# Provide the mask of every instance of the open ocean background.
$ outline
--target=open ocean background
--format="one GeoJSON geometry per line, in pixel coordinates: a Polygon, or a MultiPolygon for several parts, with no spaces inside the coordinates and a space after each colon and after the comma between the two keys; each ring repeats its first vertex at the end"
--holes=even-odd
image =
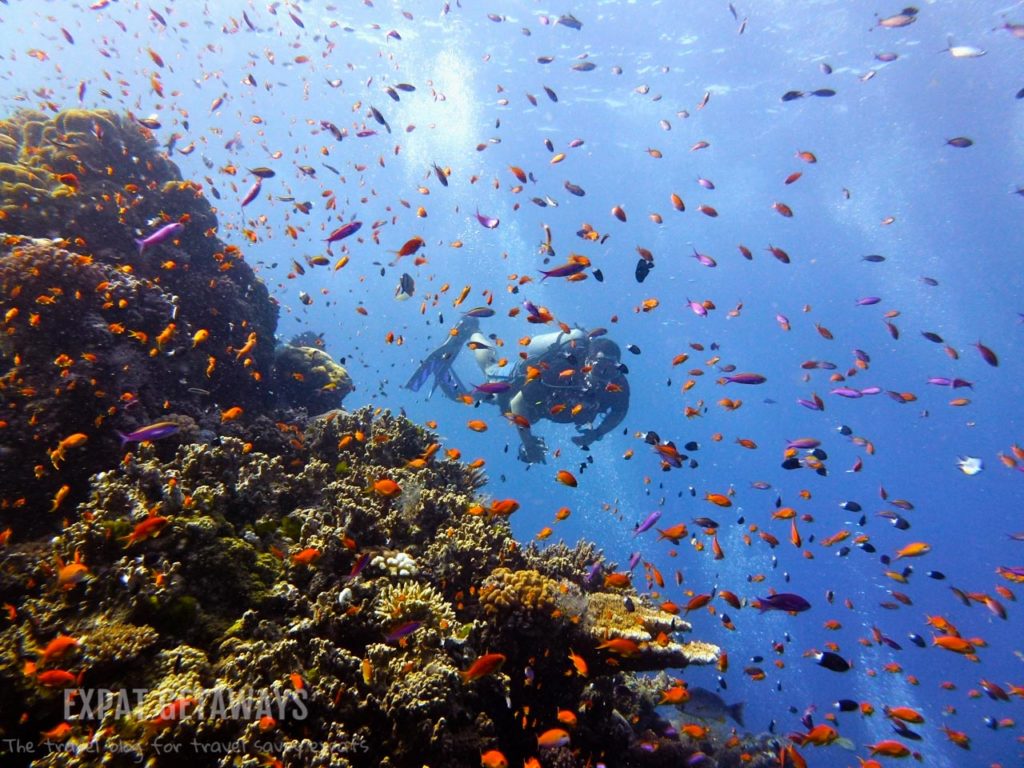
{"type": "MultiPolygon", "coordinates": [[[[345,362],[357,386],[345,407],[371,404],[437,423],[445,445],[486,461],[487,494],[521,502],[512,526],[528,542],[565,505],[573,511],[546,542],[588,538],[621,565],[636,551],[668,580],[662,594],[678,603],[717,586],[752,600],[774,590],[803,594],[814,607],[799,616],[718,607],[691,613],[695,637],[721,644],[730,657],[723,698],[747,703],[747,728],[796,732],[809,705],[818,723],[839,697],[872,702],[876,714],[841,713],[837,728],[857,746],[803,749],[813,765],[853,765],[869,743],[894,736],[883,706],[912,706],[925,716],[918,748],[927,766],[1021,765],[1020,726],[988,727],[984,718],[1021,720],[1021,698],[999,702],[980,692],[980,680],[1024,686],[1020,606],[994,592],[997,566],[1024,566],[1024,543],[1007,535],[1024,530],[1024,474],[999,462],[1024,436],[1021,381],[1024,376],[1024,198],[1015,192],[1024,179],[1024,42],[1003,25],[1024,23],[1022,3],[920,2],[915,22],[899,29],[878,25],[903,9],[899,2],[790,1],[724,2],[462,3],[421,2],[251,3],[9,2],[0,4],[0,101],[5,109],[80,106],[156,116],[182,174],[215,191],[222,239],[240,246],[281,304],[280,338],[306,331],[322,334],[326,351],[345,362]],[[549,330],[507,315],[528,299],[570,325],[605,328],[625,351],[633,397],[624,427],[584,452],[570,442],[571,428],[536,424],[552,453],[546,466],[518,463],[514,429],[486,403],[477,409],[400,388],[420,360],[440,343],[465,309],[483,304],[491,291],[497,316],[481,321],[514,361],[519,337],[549,330]],[[702,552],[685,539],[677,548],[632,528],[658,508],[662,527],[703,515],[716,518],[725,559],[713,560],[709,538],[690,525],[702,552]],[[924,616],[945,615],[967,637],[985,638],[977,663],[935,647],[916,648],[907,633],[932,638],[924,616]],[[697,440],[697,467],[665,471],[638,434],[651,430],[680,446],[697,440]],[[821,439],[829,475],[780,468],[787,438],[821,439]],[[888,578],[880,558],[918,540],[932,551],[916,561],[907,585],[888,578]],[[295,274],[292,263],[326,253],[326,234],[352,218],[365,223],[358,236],[333,246],[329,264],[295,274]],[[572,252],[587,255],[604,280],[538,280],[572,252]],[[870,367],[840,385],[800,363],[820,359],[850,370],[855,348],[870,355],[870,367]],[[855,666],[845,674],[830,673],[802,654],[832,641],[855,666]],[[768,377],[761,386],[719,385],[712,358],[768,377]],[[882,518],[881,489],[913,503],[905,532],[882,518]],[[843,529],[868,535],[877,552],[822,547],[821,540],[843,529]],[[770,520],[778,499],[814,520],[798,522],[804,545],[791,545],[789,522],[770,520]],[[949,588],[994,595],[1008,609],[1005,621],[977,602],[964,606],[949,588]],[[420,266],[389,253],[417,234],[426,240],[420,266]],[[276,169],[251,205],[240,207],[257,165],[276,169]],[[653,252],[656,266],[642,285],[634,279],[638,245],[653,252]],[[882,394],[849,400],[828,393],[841,386],[882,388],[882,394]],[[393,293],[403,271],[415,278],[416,296],[399,303],[393,293]],[[973,477],[957,472],[957,456],[980,457],[985,469],[973,477]],[[946,741],[942,725],[969,733],[970,753],[946,741]],[[732,509],[718,509],[702,497],[735,489],[732,509]],[[875,626],[903,647],[861,644],[875,626]],[[780,100],[788,90],[833,89],[836,95],[780,100]],[[969,380],[972,390],[927,385],[936,376],[969,380]],[[837,430],[842,424],[874,445],[873,456],[837,430]],[[999,367],[988,366],[973,345],[980,340],[999,356],[999,367]],[[715,302],[707,319],[690,312],[687,299],[715,302]],[[556,258],[543,262],[544,224],[551,228],[556,258]],[[586,222],[608,239],[590,243],[575,234],[586,222]],[[774,550],[748,529],[753,523],[781,540],[774,550]],[[575,490],[554,482],[558,468],[577,474],[575,490]],[[939,334],[960,356],[954,361],[923,332],[939,334]],[[819,413],[796,404],[816,392],[826,403],[819,413]],[[518,194],[510,164],[534,176],[518,194]],[[865,523],[838,505],[852,499],[863,506],[865,523]],[[493,231],[476,222],[475,210],[502,221],[493,231]],[[917,401],[897,404],[886,391],[915,393],[917,401]],[[578,30],[553,22],[568,12],[583,24],[578,30]],[[692,257],[693,248],[718,260],[712,270],[692,257]],[[949,43],[986,52],[954,58],[949,43]],[[722,396],[744,400],[732,413],[716,403],[722,396]],[[382,88],[413,84],[396,102],[382,88]],[[785,248],[793,263],[773,259],[767,246],[785,248]],[[489,422],[484,434],[465,427],[475,417],[489,422]],[[337,210],[325,210],[325,189],[337,195],[337,210]],[[565,191],[567,179],[587,191],[581,198],[565,191]],[[750,665],[766,671],[760,682],[743,673],[750,665]],[[390,134],[368,112],[371,105],[388,121],[390,134]],[[432,165],[452,169],[445,188],[432,165]],[[791,219],[772,209],[776,201],[792,207],[791,219]],[[684,213],[671,207],[672,192],[686,201],[684,213]],[[946,144],[953,137],[970,137],[970,148],[946,144]],[[470,293],[461,308],[452,304],[465,285],[470,293]],[[337,141],[322,121],[348,133],[337,141]]],[[[717,687],[719,672],[709,667],[680,673],[691,686],[717,687]]],[[[464,382],[482,381],[470,354],[457,365],[464,382]]]]}

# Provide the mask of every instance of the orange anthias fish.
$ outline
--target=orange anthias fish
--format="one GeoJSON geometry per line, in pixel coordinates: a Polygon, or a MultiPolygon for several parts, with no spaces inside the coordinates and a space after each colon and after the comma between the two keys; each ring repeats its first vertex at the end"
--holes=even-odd
{"type": "Polygon", "coordinates": [[[471,682],[498,671],[506,660],[506,655],[499,653],[489,653],[477,658],[467,670],[459,672],[464,682],[471,682]]]}
{"type": "Polygon", "coordinates": [[[556,480],[565,485],[571,487],[577,487],[578,483],[574,475],[566,470],[559,470],[556,475],[556,480]]]}
{"type": "Polygon", "coordinates": [[[416,254],[423,245],[425,245],[425,240],[419,236],[414,236],[403,244],[399,250],[391,252],[396,254],[396,258],[401,258],[407,256],[416,254]]]}
{"type": "Polygon", "coordinates": [[[401,487],[393,480],[387,478],[383,478],[374,482],[372,486],[373,492],[386,499],[390,499],[400,494],[402,491],[401,487]]]}

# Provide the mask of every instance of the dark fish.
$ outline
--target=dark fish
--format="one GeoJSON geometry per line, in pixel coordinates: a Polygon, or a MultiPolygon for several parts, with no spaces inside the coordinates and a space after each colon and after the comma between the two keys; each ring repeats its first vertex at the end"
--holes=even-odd
{"type": "Polygon", "coordinates": [[[267,179],[272,178],[276,175],[274,170],[266,167],[255,167],[257,168],[248,169],[250,173],[262,179],[267,179]]]}
{"type": "Polygon", "coordinates": [[[580,30],[583,24],[571,14],[566,14],[559,17],[555,24],[560,24],[574,30],[580,30]]]}
{"type": "Polygon", "coordinates": [[[745,702],[739,702],[728,706],[723,699],[714,692],[701,687],[691,687],[687,689],[690,695],[687,701],[679,706],[679,709],[691,717],[706,721],[726,722],[728,718],[734,720],[740,727],[744,727],[743,714],[745,702]]]}
{"type": "Polygon", "coordinates": [[[836,91],[832,89],[829,89],[819,89],[812,91],[812,95],[819,97],[831,97],[836,95],[836,91]]]}
{"type": "Polygon", "coordinates": [[[581,61],[572,65],[571,69],[575,71],[582,72],[586,72],[594,70],[597,66],[595,64],[589,61],[581,61]]]}
{"type": "Polygon", "coordinates": [[[554,61],[555,57],[547,55],[537,57],[536,61],[541,64],[548,64],[554,61]]]}
{"type": "Polygon", "coordinates": [[[911,730],[903,723],[899,721],[892,721],[892,727],[894,732],[904,738],[915,741],[919,741],[922,739],[921,735],[911,730]]]}
{"type": "Polygon", "coordinates": [[[908,637],[912,643],[916,646],[920,648],[925,648],[927,644],[924,638],[919,635],[915,633],[909,633],[908,637]]]}
{"type": "Polygon", "coordinates": [[[638,283],[643,283],[652,268],[652,264],[641,258],[638,262],[635,269],[635,278],[638,283]]]}
{"type": "Polygon", "coordinates": [[[370,110],[371,114],[375,120],[377,122],[385,128],[390,135],[391,131],[390,126],[378,109],[371,105],[370,110]]]}
{"type": "Polygon", "coordinates": [[[586,194],[585,190],[581,187],[568,181],[565,181],[564,186],[567,191],[576,196],[582,197],[586,194]]]}
{"type": "Polygon", "coordinates": [[[795,100],[803,97],[806,95],[803,91],[792,90],[786,92],[781,98],[782,102],[787,102],[795,100]]]}
{"type": "Polygon", "coordinates": [[[693,523],[703,528],[712,529],[716,529],[720,526],[718,522],[708,517],[698,517],[693,519],[693,523]]]}
{"type": "Polygon", "coordinates": [[[630,352],[635,355],[641,354],[641,349],[637,345],[633,344],[629,344],[626,348],[630,352]]]}
{"type": "Polygon", "coordinates": [[[599,282],[604,282],[604,277],[603,272],[599,269],[595,269],[592,273],[595,279],[599,282]]]}
{"type": "Polygon", "coordinates": [[[389,86],[385,86],[383,89],[386,94],[394,101],[400,101],[400,97],[395,89],[389,86]]]}
{"type": "Polygon", "coordinates": [[[886,260],[884,256],[877,254],[868,254],[870,255],[863,256],[861,260],[871,263],[881,263],[886,260]]]}
{"type": "Polygon", "coordinates": [[[945,343],[942,337],[935,333],[925,331],[927,332],[922,332],[922,336],[926,339],[934,343],[945,343]]]}
{"type": "Polygon", "coordinates": [[[827,63],[823,62],[819,64],[819,70],[824,74],[828,75],[832,73],[834,69],[827,63]]]}
{"type": "Polygon", "coordinates": [[[413,296],[415,291],[415,286],[414,279],[407,273],[403,273],[400,278],[399,283],[396,289],[395,296],[396,300],[404,300],[413,296]]]}
{"type": "Polygon", "coordinates": [[[545,92],[549,98],[552,102],[558,102],[558,97],[554,90],[544,84],[543,88],[545,92]]]}
{"type": "Polygon", "coordinates": [[[849,712],[859,710],[859,702],[849,699],[840,699],[834,703],[834,707],[841,712],[849,712]]]}
{"type": "Polygon", "coordinates": [[[972,146],[974,142],[970,138],[964,137],[955,137],[946,141],[947,145],[957,148],[967,148],[972,146]]]}
{"type": "Polygon", "coordinates": [[[753,607],[757,608],[761,613],[771,610],[798,613],[811,609],[811,604],[804,598],[798,595],[791,593],[777,593],[757,600],[753,603],[753,607]]]}

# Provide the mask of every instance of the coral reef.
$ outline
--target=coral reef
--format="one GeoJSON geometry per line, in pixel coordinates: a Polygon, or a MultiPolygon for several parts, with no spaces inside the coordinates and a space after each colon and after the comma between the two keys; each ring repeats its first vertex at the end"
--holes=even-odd
{"type": "Polygon", "coordinates": [[[344,369],[318,348],[290,348],[274,353],[278,309],[238,247],[218,240],[216,216],[201,187],[183,179],[144,126],[111,112],[70,109],[52,116],[23,110],[0,122],[0,401],[4,413],[0,465],[0,509],[32,511],[11,517],[16,534],[28,536],[58,529],[61,514],[85,497],[89,476],[116,464],[122,446],[117,436],[156,422],[174,421],[181,429],[169,442],[209,441],[219,434],[247,434],[256,446],[273,453],[289,450],[290,435],[281,435],[271,419],[256,423],[274,405],[320,412],[338,406],[353,384],[344,369]],[[182,229],[144,249],[137,242],[171,223],[182,229]],[[73,446],[58,451],[74,435],[73,446]]]}
{"type": "Polygon", "coordinates": [[[589,543],[524,548],[514,539],[506,516],[486,513],[482,472],[445,457],[434,433],[390,412],[336,410],[353,383],[312,334],[275,350],[276,306],[237,248],[216,238],[217,216],[198,185],[185,181],[138,121],[103,111],[68,110],[53,116],[23,110],[0,125],[0,367],[0,530],[0,605],[0,733],[8,744],[59,744],[32,757],[39,766],[476,766],[483,750],[500,749],[515,766],[535,756],[543,766],[666,765],[701,751],[722,765],[763,765],[775,760],[770,740],[684,740],[657,711],[658,691],[636,674],[715,662],[719,649],[679,638],[690,627],[629,587],[599,590],[589,575],[602,556],[589,543]],[[567,745],[539,751],[537,734],[561,725],[560,710],[575,717],[567,745]]]}
{"type": "MultiPolygon", "coordinates": [[[[350,414],[336,411],[294,429],[303,461],[261,452],[240,438],[223,437],[219,444],[177,443],[171,456],[158,443],[138,445],[118,467],[93,476],[90,492],[56,538],[13,545],[0,552],[0,601],[17,606],[0,635],[0,679],[8,706],[0,707],[0,729],[9,738],[32,740],[45,731],[82,750],[71,763],[48,758],[53,765],[125,764],[154,759],[159,745],[180,744],[180,762],[160,754],[160,765],[194,761],[223,766],[280,760],[287,765],[477,765],[481,749],[499,748],[514,764],[538,755],[544,765],[581,765],[597,759],[612,764],[661,765],[670,752],[681,759],[697,750],[654,712],[658,694],[629,669],[660,670],[714,661],[718,649],[676,639],[689,625],[655,608],[633,590],[592,591],[584,565],[596,555],[591,545],[552,548],[552,554],[517,547],[504,518],[475,515],[477,475],[463,465],[441,457],[433,435],[402,418],[365,409],[350,414]],[[537,752],[536,735],[553,726],[558,709],[578,713],[570,749],[537,752]],[[132,692],[99,713],[83,698],[66,720],[60,689],[79,688],[132,692]],[[60,636],[73,639],[60,653],[49,650],[60,636]],[[389,478],[401,492],[377,482],[389,478]],[[229,744],[233,752],[209,757],[229,744]]],[[[710,737],[698,747],[711,756],[730,750],[710,737]]]]}
{"type": "Polygon", "coordinates": [[[291,406],[305,408],[308,413],[315,415],[340,407],[344,397],[354,389],[353,383],[345,368],[337,363],[324,351],[314,347],[285,344],[275,349],[275,388],[283,402],[291,406]]]}

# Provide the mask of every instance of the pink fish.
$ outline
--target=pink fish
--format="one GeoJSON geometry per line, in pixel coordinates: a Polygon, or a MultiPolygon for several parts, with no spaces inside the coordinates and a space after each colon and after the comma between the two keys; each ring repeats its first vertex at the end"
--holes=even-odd
{"type": "Polygon", "coordinates": [[[184,224],[178,222],[174,222],[164,226],[142,239],[136,239],[135,242],[138,247],[140,257],[146,248],[162,243],[174,237],[184,230],[184,224]]]}
{"type": "Polygon", "coordinates": [[[488,229],[494,229],[498,227],[501,220],[495,217],[490,217],[480,214],[479,209],[477,209],[475,214],[478,221],[482,226],[488,229]]]}

